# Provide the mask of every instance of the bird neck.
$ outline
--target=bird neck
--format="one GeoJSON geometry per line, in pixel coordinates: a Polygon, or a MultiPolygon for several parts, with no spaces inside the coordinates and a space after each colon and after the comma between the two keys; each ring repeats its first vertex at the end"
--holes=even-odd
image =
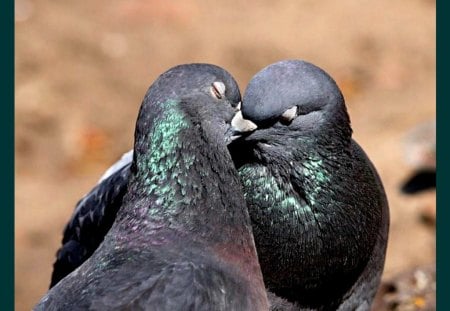
{"type": "MultiPolygon", "coordinates": [[[[346,165],[345,159],[348,154],[348,148],[341,148],[328,146],[329,150],[319,149],[310,142],[304,142],[300,144],[289,144],[281,150],[272,149],[271,152],[265,151],[255,155],[247,163],[240,165],[239,172],[242,181],[247,202],[254,203],[260,210],[254,209],[259,213],[262,209],[267,216],[274,219],[284,215],[281,220],[288,222],[301,220],[301,224],[308,223],[309,226],[319,226],[318,215],[326,215],[330,212],[328,204],[323,204],[323,194],[334,189],[333,183],[336,181],[333,179],[334,171],[342,171],[342,165],[346,165]]],[[[337,209],[341,207],[337,201],[332,204],[337,209]]],[[[327,219],[321,219],[319,223],[325,223],[327,219]]],[[[285,224],[290,228],[289,222],[285,224]]]]}
{"type": "Polygon", "coordinates": [[[229,243],[230,236],[234,237],[245,245],[253,245],[248,237],[250,225],[245,203],[236,172],[224,142],[219,142],[205,129],[184,112],[179,103],[173,102],[164,103],[164,107],[152,120],[144,121],[151,129],[146,129],[146,135],[137,134],[133,164],[127,193],[124,199],[124,204],[119,213],[119,219],[128,219],[123,222],[123,228],[129,234],[136,232],[136,239],[156,244],[158,235],[170,236],[186,236],[193,239],[207,239],[209,244],[229,243]]]}

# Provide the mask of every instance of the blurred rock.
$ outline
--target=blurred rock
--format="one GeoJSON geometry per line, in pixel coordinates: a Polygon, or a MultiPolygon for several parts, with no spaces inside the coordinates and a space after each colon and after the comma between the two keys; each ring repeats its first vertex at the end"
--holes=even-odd
{"type": "Polygon", "coordinates": [[[433,265],[422,266],[414,269],[403,272],[395,276],[388,280],[382,282],[372,307],[372,311],[412,311],[416,310],[425,311],[432,311],[436,310],[436,271],[434,263],[433,265]]]}
{"type": "Polygon", "coordinates": [[[417,170],[432,169],[436,169],[436,121],[432,120],[418,125],[411,129],[405,136],[403,144],[404,146],[404,154],[407,164],[417,170]]]}
{"type": "Polygon", "coordinates": [[[415,171],[401,184],[401,191],[406,194],[414,194],[426,190],[436,188],[436,121],[434,120],[420,124],[411,129],[405,136],[403,144],[404,148],[404,157],[407,164],[415,171]]]}
{"type": "Polygon", "coordinates": [[[422,223],[431,227],[434,227],[436,224],[436,205],[434,204],[426,204],[421,208],[419,216],[422,223]]]}
{"type": "Polygon", "coordinates": [[[415,172],[405,181],[401,187],[401,191],[405,194],[413,194],[422,191],[434,188],[436,187],[436,170],[420,170],[415,172]]]}

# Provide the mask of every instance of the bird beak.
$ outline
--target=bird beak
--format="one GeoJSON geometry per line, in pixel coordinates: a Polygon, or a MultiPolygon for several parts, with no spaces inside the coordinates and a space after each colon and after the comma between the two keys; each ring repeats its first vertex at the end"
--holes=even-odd
{"type": "Polygon", "coordinates": [[[243,118],[242,111],[240,110],[241,104],[240,102],[237,107],[237,111],[233,118],[232,117],[231,126],[227,132],[227,137],[231,137],[231,141],[233,141],[241,137],[243,134],[251,132],[257,129],[257,125],[251,121],[243,118]]]}

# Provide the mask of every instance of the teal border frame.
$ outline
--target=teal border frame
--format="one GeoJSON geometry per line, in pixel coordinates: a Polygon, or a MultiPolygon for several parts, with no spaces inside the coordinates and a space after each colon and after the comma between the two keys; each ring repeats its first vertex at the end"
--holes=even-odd
{"type": "Polygon", "coordinates": [[[0,23],[2,47],[0,49],[1,56],[0,71],[3,77],[0,87],[1,100],[0,129],[1,140],[3,147],[0,154],[2,167],[1,174],[3,181],[2,188],[2,202],[0,222],[0,232],[2,251],[0,257],[0,299],[3,310],[14,310],[14,1],[6,0],[1,2],[0,17],[0,23]]]}
{"type": "Polygon", "coordinates": [[[436,97],[437,110],[436,114],[437,120],[437,194],[436,241],[437,249],[436,254],[437,302],[437,310],[450,310],[450,300],[447,293],[449,286],[450,265],[449,244],[449,237],[448,222],[450,211],[449,181],[448,178],[450,172],[449,163],[450,158],[448,141],[449,131],[450,131],[448,118],[450,115],[450,102],[449,93],[443,90],[449,90],[449,82],[446,78],[446,74],[449,70],[449,57],[450,53],[448,31],[450,4],[446,0],[437,1],[436,8],[436,58],[437,60],[436,65],[437,83],[436,88],[437,99],[436,97]]]}

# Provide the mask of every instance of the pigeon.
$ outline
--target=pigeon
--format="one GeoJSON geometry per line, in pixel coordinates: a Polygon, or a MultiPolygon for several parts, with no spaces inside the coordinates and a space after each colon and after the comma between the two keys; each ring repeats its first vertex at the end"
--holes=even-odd
{"type": "MultiPolygon", "coordinates": [[[[56,260],[53,265],[53,269],[51,277],[50,289],[62,279],[78,267],[91,256],[98,247],[111,227],[114,221],[119,208],[122,204],[123,197],[127,190],[127,186],[130,174],[130,169],[133,156],[133,149],[121,156],[123,157],[109,168],[102,176],[95,187],[81,199],[78,202],[71,217],[66,225],[63,233],[62,244],[56,254],[56,260]]],[[[177,73],[183,81],[170,81],[166,79],[157,81],[158,85],[157,90],[147,94],[154,102],[178,98],[189,95],[193,88],[198,86],[198,81],[184,78],[185,73],[181,71],[177,73]]],[[[239,89],[229,89],[228,91],[233,93],[234,98],[240,96],[239,89]]],[[[229,83],[234,82],[230,79],[229,83]]]]}
{"type": "Polygon", "coordinates": [[[229,73],[219,67],[206,64],[190,64],[175,67],[162,74],[148,90],[141,106],[136,124],[134,150],[126,190],[112,226],[96,250],[83,264],[52,287],[33,310],[268,310],[268,301],[254,243],[248,212],[238,175],[226,146],[245,132],[255,130],[253,122],[243,120],[239,111],[240,93],[236,83],[229,73]],[[188,89],[183,96],[172,96],[165,98],[164,88],[188,89]]]}
{"type": "Polygon", "coordinates": [[[252,223],[253,232],[266,289],[294,304],[300,310],[369,310],[378,287],[384,266],[389,226],[389,212],[387,198],[380,178],[375,168],[363,150],[352,138],[352,131],[343,96],[335,81],[324,71],[313,64],[300,60],[285,60],[270,65],[258,72],[250,81],[244,94],[242,104],[242,114],[244,118],[252,121],[258,126],[256,130],[229,145],[229,149],[240,176],[252,223]]]}

